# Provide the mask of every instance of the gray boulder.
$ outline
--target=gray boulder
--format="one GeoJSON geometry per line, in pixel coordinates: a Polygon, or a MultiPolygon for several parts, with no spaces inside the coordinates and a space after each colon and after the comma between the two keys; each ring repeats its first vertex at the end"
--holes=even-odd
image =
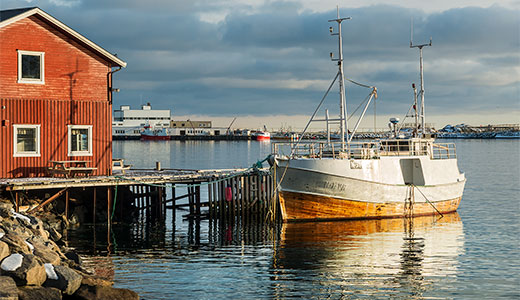
{"type": "Polygon", "coordinates": [[[29,254],[31,253],[30,248],[22,237],[14,232],[8,232],[2,239],[2,241],[6,243],[9,247],[12,253],[13,252],[19,252],[29,254]]]}
{"type": "Polygon", "coordinates": [[[61,300],[62,296],[61,291],[55,288],[50,288],[31,286],[25,287],[18,287],[18,299],[21,300],[61,300]]]}
{"type": "Polygon", "coordinates": [[[59,254],[54,251],[49,247],[43,243],[39,241],[32,241],[32,245],[34,246],[33,254],[36,256],[40,258],[40,260],[44,263],[50,263],[54,265],[56,265],[60,264],[61,260],[59,254]]]}
{"type": "Polygon", "coordinates": [[[10,255],[9,246],[4,242],[0,241],[0,262],[6,257],[10,255]]]}
{"type": "Polygon", "coordinates": [[[60,290],[65,294],[72,295],[80,287],[83,277],[76,272],[70,268],[65,266],[61,266],[57,265],[59,266],[54,266],[54,271],[58,277],[51,278],[54,276],[48,276],[48,277],[44,284],[45,287],[52,287],[56,288],[60,290]]]}
{"type": "Polygon", "coordinates": [[[18,298],[18,292],[15,281],[10,277],[6,276],[0,276],[0,300],[17,300],[18,298]]]}
{"type": "Polygon", "coordinates": [[[5,202],[0,202],[0,216],[4,218],[11,216],[11,212],[13,208],[13,206],[11,203],[5,202]]]}
{"type": "Polygon", "coordinates": [[[51,227],[49,227],[49,236],[52,241],[56,242],[60,240],[61,240],[62,236],[55,228],[51,227]]]}
{"type": "Polygon", "coordinates": [[[80,285],[82,286],[76,291],[71,299],[84,300],[139,300],[138,294],[133,291],[127,289],[115,288],[107,286],[80,285]]]}
{"type": "Polygon", "coordinates": [[[2,275],[6,275],[12,277],[15,281],[18,286],[33,285],[39,286],[42,285],[46,278],[46,274],[43,265],[38,258],[31,254],[20,254],[16,253],[11,255],[4,259],[0,265],[0,270],[2,275]]]}

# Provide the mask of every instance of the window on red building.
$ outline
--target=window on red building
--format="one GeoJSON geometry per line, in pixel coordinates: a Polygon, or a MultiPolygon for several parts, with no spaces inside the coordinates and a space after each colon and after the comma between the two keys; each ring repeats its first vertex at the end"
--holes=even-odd
{"type": "Polygon", "coordinates": [[[18,83],[27,83],[44,84],[44,53],[42,52],[28,51],[18,50],[18,83]]]}
{"type": "Polygon", "coordinates": [[[21,157],[40,156],[40,125],[29,124],[27,125],[20,125],[16,124],[18,125],[13,125],[14,131],[14,149],[13,156],[17,157],[21,157]]]}
{"type": "Polygon", "coordinates": [[[68,156],[92,156],[92,125],[68,125],[68,156]]]}

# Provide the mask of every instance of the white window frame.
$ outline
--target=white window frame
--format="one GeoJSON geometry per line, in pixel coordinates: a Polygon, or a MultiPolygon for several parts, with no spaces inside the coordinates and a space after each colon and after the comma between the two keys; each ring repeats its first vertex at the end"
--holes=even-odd
{"type": "Polygon", "coordinates": [[[40,125],[38,124],[13,124],[13,157],[39,157],[41,156],[40,149],[40,145],[41,141],[40,136],[40,125]],[[17,147],[17,140],[18,134],[17,130],[20,128],[32,128],[36,129],[36,151],[26,152],[18,152],[17,147]]]}
{"type": "Polygon", "coordinates": [[[92,156],[92,130],[93,126],[91,125],[68,125],[68,134],[67,132],[68,138],[68,156],[92,156]],[[88,129],[88,151],[72,151],[72,134],[71,134],[73,129],[88,129]]]}
{"type": "Polygon", "coordinates": [[[45,84],[45,73],[44,68],[45,64],[44,59],[45,53],[43,52],[29,51],[21,50],[17,50],[18,52],[18,83],[40,84],[45,84]],[[22,55],[26,55],[39,56],[40,58],[40,79],[22,78],[22,55]]]}

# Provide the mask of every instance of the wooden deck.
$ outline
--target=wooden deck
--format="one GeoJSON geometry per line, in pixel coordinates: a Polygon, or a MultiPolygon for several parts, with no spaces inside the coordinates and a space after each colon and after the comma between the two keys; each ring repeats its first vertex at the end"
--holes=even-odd
{"type": "MultiPolygon", "coordinates": [[[[176,184],[183,183],[204,182],[221,179],[226,177],[239,176],[245,173],[249,169],[230,169],[208,170],[165,169],[160,171],[147,169],[127,169],[125,174],[119,174],[111,176],[97,176],[70,178],[38,177],[39,178],[18,178],[0,179],[0,190],[15,191],[19,191],[68,188],[81,187],[106,187],[120,185],[151,184],[176,184]]],[[[269,173],[268,169],[262,169],[261,172],[269,173]]]]}
{"type": "MultiPolygon", "coordinates": [[[[96,222],[97,207],[106,210],[107,222],[110,227],[115,212],[122,217],[126,203],[133,209],[144,213],[147,219],[164,221],[167,209],[179,209],[189,212],[184,218],[199,220],[203,218],[234,220],[253,216],[263,220],[268,216],[276,217],[271,213],[276,199],[274,178],[268,169],[247,168],[242,169],[194,170],[179,169],[143,170],[136,169],[126,170],[126,174],[107,176],[100,176],[65,178],[44,177],[30,178],[0,179],[0,192],[11,196],[17,213],[21,207],[28,207],[27,213],[35,213],[56,200],[64,201],[65,206],[64,217],[68,221],[69,213],[69,202],[72,197],[77,198],[78,194],[89,195],[92,206],[92,223],[96,222]],[[28,205],[27,199],[36,194],[42,195],[42,191],[47,196],[40,198],[37,204],[28,205]],[[126,192],[126,196],[117,193],[118,189],[126,192]],[[182,199],[187,199],[187,203],[177,203],[182,199]],[[97,203],[99,193],[103,202],[97,203]],[[167,200],[167,192],[171,198],[167,200]]],[[[88,198],[83,200],[89,202],[88,198]]]]}

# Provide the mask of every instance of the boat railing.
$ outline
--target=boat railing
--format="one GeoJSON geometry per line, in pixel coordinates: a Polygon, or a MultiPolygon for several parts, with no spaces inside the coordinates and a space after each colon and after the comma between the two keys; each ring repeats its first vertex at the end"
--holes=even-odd
{"type": "Polygon", "coordinates": [[[317,158],[356,159],[379,159],[380,155],[380,146],[378,142],[354,142],[344,146],[340,143],[329,143],[325,141],[312,142],[304,141],[306,142],[294,143],[280,142],[272,143],[272,152],[284,156],[288,156],[304,158],[317,158]]]}
{"type": "Polygon", "coordinates": [[[454,143],[433,143],[432,145],[431,158],[434,159],[452,159],[457,158],[456,151],[456,147],[454,143]]]}
{"type": "Polygon", "coordinates": [[[284,156],[289,156],[303,158],[314,158],[359,159],[378,159],[382,156],[428,156],[432,159],[452,159],[457,157],[455,144],[451,143],[434,143],[431,141],[418,140],[420,141],[406,140],[383,140],[371,142],[353,142],[342,147],[341,143],[328,143],[325,141],[303,141],[299,143],[293,142],[278,142],[272,143],[272,152],[284,156]]]}

